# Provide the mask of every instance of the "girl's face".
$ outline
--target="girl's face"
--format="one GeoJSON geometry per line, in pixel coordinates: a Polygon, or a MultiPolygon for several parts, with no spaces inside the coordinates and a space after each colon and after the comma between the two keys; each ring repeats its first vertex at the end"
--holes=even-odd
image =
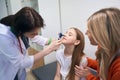
{"type": "Polygon", "coordinates": [[[79,42],[81,41],[78,41],[76,37],[77,35],[75,30],[73,29],[69,29],[69,31],[68,29],[62,38],[62,43],[65,45],[75,45],[79,42]]]}
{"type": "Polygon", "coordinates": [[[97,44],[93,38],[89,30],[87,30],[86,33],[87,37],[88,35],[89,40],[92,45],[97,45],[97,44]]]}
{"type": "Polygon", "coordinates": [[[37,35],[39,34],[40,30],[40,28],[37,28],[29,32],[24,33],[24,37],[25,36],[29,38],[33,38],[37,35]]]}

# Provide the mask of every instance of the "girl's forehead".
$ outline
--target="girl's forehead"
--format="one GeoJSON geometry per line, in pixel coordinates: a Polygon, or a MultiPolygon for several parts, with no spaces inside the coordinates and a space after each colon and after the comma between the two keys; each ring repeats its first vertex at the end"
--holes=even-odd
{"type": "Polygon", "coordinates": [[[75,31],[73,30],[75,29],[71,28],[66,31],[75,31]]]}
{"type": "Polygon", "coordinates": [[[68,29],[66,32],[76,33],[75,32],[75,30],[71,28],[72,29],[68,29]]]}

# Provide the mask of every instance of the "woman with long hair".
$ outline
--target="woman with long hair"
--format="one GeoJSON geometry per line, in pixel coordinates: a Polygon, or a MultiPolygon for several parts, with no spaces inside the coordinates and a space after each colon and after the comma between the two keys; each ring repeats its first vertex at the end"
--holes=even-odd
{"type": "MultiPolygon", "coordinates": [[[[120,10],[116,8],[104,8],[106,9],[102,9],[96,12],[91,16],[89,18],[87,22],[88,26],[88,30],[90,34],[94,40],[99,46],[100,48],[98,52],[97,51],[97,55],[100,55],[98,56],[97,56],[99,64],[98,67],[99,65],[99,77],[103,80],[120,80],[120,30],[119,32],[120,28],[120,10]]],[[[89,38],[91,42],[92,39],[89,38]]]]}

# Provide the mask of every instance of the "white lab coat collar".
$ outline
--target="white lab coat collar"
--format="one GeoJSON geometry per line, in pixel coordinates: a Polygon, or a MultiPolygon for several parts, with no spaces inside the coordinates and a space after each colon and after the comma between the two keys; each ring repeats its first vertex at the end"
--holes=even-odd
{"type": "Polygon", "coordinates": [[[6,34],[4,35],[14,38],[16,38],[16,37],[10,30],[10,26],[6,26],[6,25],[0,23],[0,34],[6,34]],[[11,35],[6,35],[7,34],[9,33],[11,35]]]}

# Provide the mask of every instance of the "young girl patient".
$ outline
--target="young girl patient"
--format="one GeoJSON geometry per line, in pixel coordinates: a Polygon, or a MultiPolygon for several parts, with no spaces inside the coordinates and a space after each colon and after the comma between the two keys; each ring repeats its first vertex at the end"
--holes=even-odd
{"type": "Polygon", "coordinates": [[[86,67],[88,63],[87,58],[84,53],[83,50],[84,50],[84,46],[85,42],[84,41],[84,37],[82,33],[79,29],[75,28],[72,28],[68,29],[62,38],[62,42],[65,48],[63,49],[58,50],[56,54],[57,62],[58,60],[57,64],[57,68],[56,73],[54,80],[86,80],[86,78],[85,77],[81,77],[81,78],[76,76],[75,73],[75,67],[76,65],[82,67],[80,68],[86,67]]]}

